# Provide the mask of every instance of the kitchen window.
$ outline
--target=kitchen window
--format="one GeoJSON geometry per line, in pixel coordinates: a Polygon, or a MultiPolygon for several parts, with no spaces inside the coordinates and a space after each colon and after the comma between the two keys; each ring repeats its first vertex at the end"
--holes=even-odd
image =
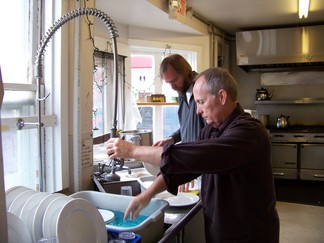
{"type": "Polygon", "coordinates": [[[160,64],[164,58],[172,52],[182,55],[190,64],[193,70],[197,70],[196,59],[197,54],[191,51],[177,50],[171,50],[169,45],[166,49],[138,47],[133,47],[131,53],[132,65],[131,71],[132,83],[131,81],[133,99],[137,101],[137,105],[141,116],[141,121],[137,122],[136,129],[151,129],[153,132],[153,140],[156,141],[166,138],[179,128],[178,111],[178,105],[155,105],[149,106],[145,105],[146,96],[153,94],[163,94],[166,98],[166,102],[174,102],[174,98],[178,96],[178,93],[172,89],[170,85],[165,83],[159,76],[159,70],[160,64]]]}
{"type": "MultiPolygon", "coordinates": [[[[46,176],[46,182],[40,178],[40,171],[38,133],[36,128],[37,116],[36,87],[33,71],[34,67],[34,60],[42,31],[47,29],[61,14],[62,1],[55,2],[31,0],[33,1],[17,0],[19,1],[1,1],[0,6],[0,28],[3,34],[0,40],[0,62],[4,87],[4,97],[1,112],[1,126],[4,172],[5,190],[14,186],[23,185],[32,189],[51,192],[62,190],[62,170],[61,163],[57,163],[58,156],[56,156],[60,142],[62,138],[55,125],[57,117],[61,117],[62,113],[57,116],[53,114],[58,111],[59,102],[58,91],[54,91],[54,80],[58,78],[55,67],[60,60],[61,53],[57,53],[55,48],[50,42],[44,57],[44,77],[44,84],[41,85],[43,98],[48,93],[48,98],[42,102],[42,120],[44,127],[42,134],[41,144],[43,151],[44,169],[46,176]],[[17,123],[18,119],[22,119],[23,123],[17,123]],[[17,124],[21,125],[20,130],[17,124]],[[43,19],[43,23],[38,22],[43,19]]],[[[59,44],[59,39],[53,38],[52,43],[59,44]]]]}
{"type": "MultiPolygon", "coordinates": [[[[111,53],[99,51],[94,51],[94,64],[93,89],[93,137],[97,137],[105,134],[110,133],[112,127],[113,111],[114,97],[113,76],[113,54],[111,53]]],[[[120,55],[118,57],[118,109],[117,113],[118,117],[117,121],[118,123],[118,128],[122,128],[124,123],[125,113],[124,115],[125,109],[124,87],[125,79],[125,57],[120,55]]]]}

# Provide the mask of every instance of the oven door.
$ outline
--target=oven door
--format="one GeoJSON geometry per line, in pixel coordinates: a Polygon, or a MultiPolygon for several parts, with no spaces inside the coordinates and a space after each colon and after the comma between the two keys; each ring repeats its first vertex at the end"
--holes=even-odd
{"type": "Polygon", "coordinates": [[[298,179],[297,154],[298,156],[297,144],[283,143],[272,143],[271,157],[274,178],[291,179],[298,179]]]}
{"type": "Polygon", "coordinates": [[[324,181],[324,144],[301,144],[300,151],[300,178],[304,180],[317,180],[324,181]]]}

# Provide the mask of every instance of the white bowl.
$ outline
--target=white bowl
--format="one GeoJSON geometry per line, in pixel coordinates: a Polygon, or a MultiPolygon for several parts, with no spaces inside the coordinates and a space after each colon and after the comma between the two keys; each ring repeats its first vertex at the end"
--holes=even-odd
{"type": "Polygon", "coordinates": [[[148,163],[144,163],[143,161],[143,165],[144,167],[151,175],[156,176],[157,176],[160,171],[160,167],[155,165],[152,165],[148,163]]]}

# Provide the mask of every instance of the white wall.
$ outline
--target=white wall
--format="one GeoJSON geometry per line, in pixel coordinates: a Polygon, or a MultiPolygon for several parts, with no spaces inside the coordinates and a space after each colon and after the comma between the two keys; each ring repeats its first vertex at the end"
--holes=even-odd
{"type": "MultiPolygon", "coordinates": [[[[118,41],[118,54],[130,57],[131,51],[131,47],[145,47],[150,48],[165,49],[166,45],[171,46],[171,49],[186,50],[192,51],[197,53],[197,72],[200,72],[209,67],[210,63],[209,46],[209,36],[198,36],[186,35],[177,33],[144,28],[126,26],[115,22],[119,34],[118,41]]],[[[110,37],[106,30],[104,25],[95,20],[95,45],[101,50],[110,52],[109,48],[107,48],[107,44],[110,40],[110,37]]],[[[131,71],[130,58],[126,58],[125,63],[126,85],[125,90],[126,94],[125,96],[126,110],[131,110],[131,88],[129,85],[131,82],[131,71]]],[[[125,130],[133,128],[128,127],[128,123],[126,122],[125,130]]]]}

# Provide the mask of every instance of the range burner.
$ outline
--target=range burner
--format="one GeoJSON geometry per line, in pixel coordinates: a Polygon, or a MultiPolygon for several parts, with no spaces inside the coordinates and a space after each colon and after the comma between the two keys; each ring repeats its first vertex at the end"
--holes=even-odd
{"type": "Polygon", "coordinates": [[[324,133],[324,125],[315,125],[307,126],[302,125],[298,126],[290,126],[283,128],[277,128],[276,126],[272,126],[268,127],[269,131],[272,132],[278,133],[282,132],[287,133],[324,133]]]}

